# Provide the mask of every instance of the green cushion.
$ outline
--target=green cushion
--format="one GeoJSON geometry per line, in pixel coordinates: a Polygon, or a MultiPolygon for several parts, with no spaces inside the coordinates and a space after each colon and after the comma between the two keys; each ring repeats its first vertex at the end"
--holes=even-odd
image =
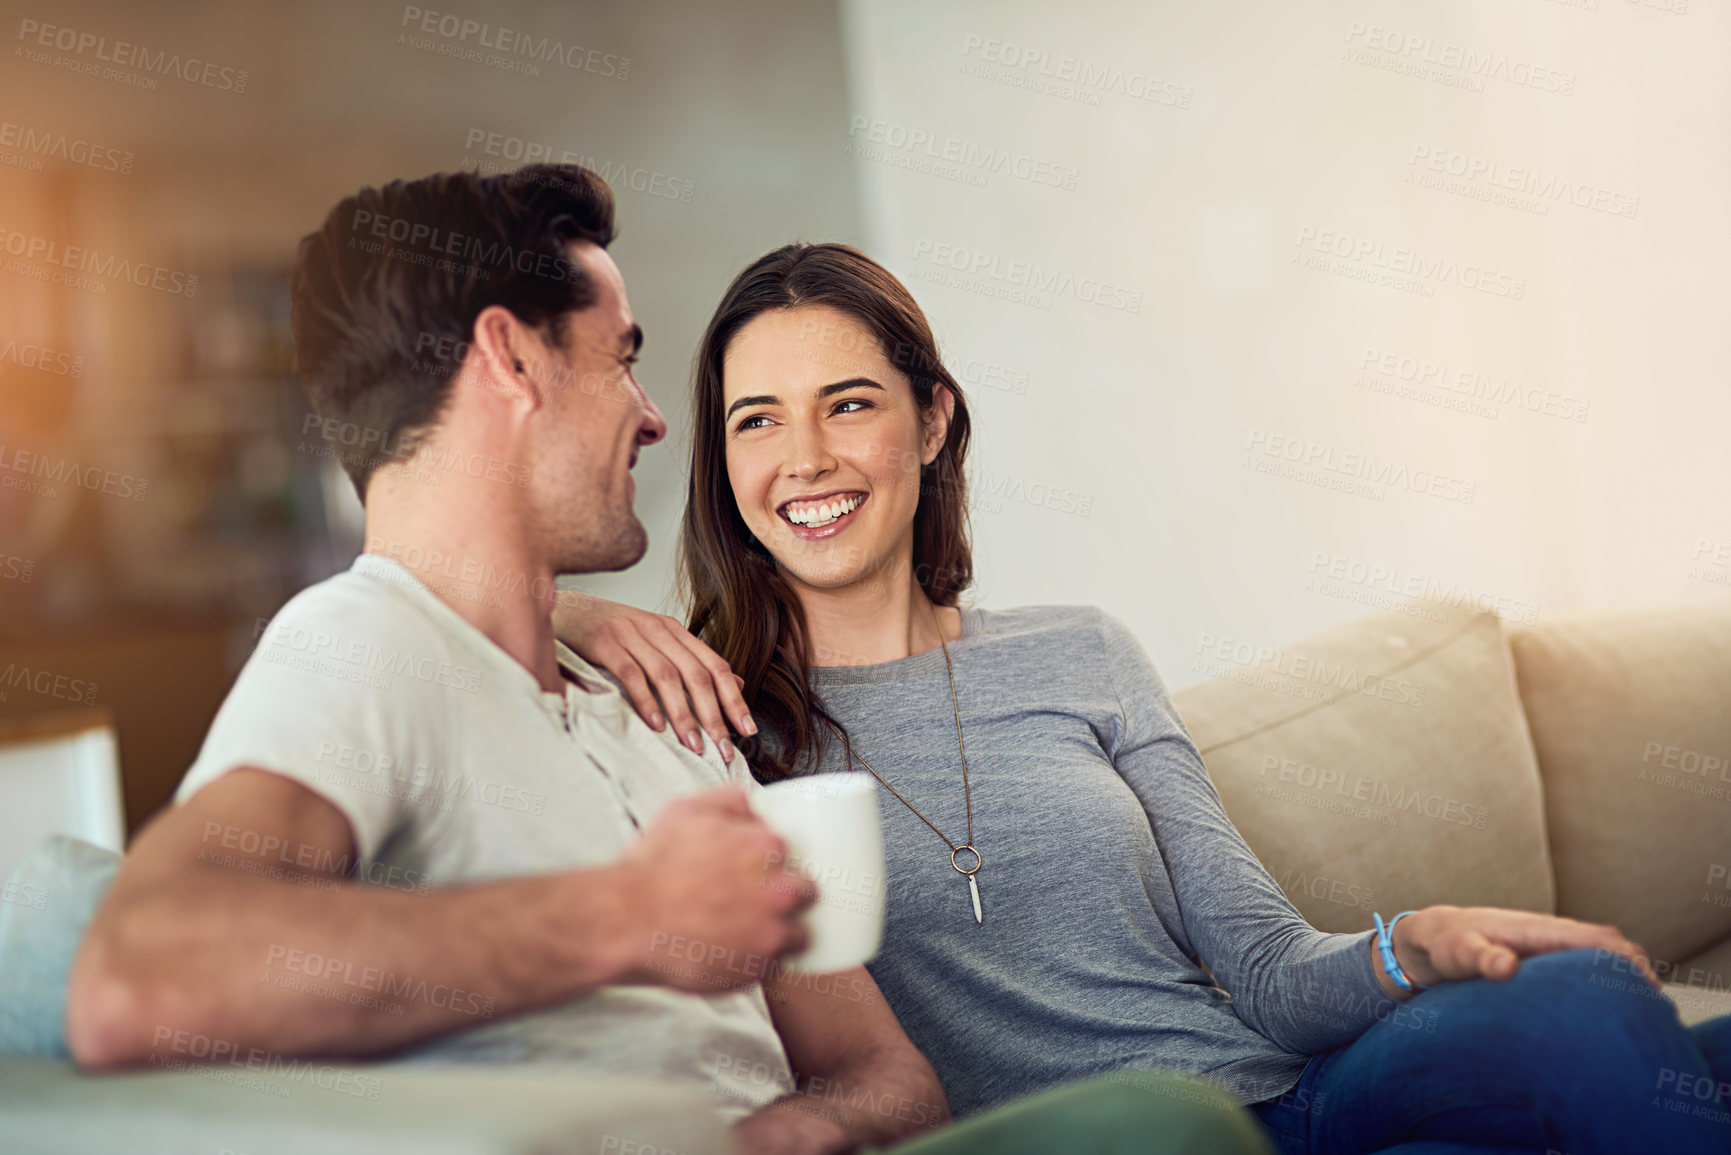
{"type": "Polygon", "coordinates": [[[551,1066],[484,1067],[469,1065],[328,1065],[320,1060],[281,1060],[259,1069],[225,1064],[180,1070],[147,1067],[133,1073],[82,1075],[68,1062],[38,1057],[0,1056],[0,1151],[8,1155],[185,1155],[191,1151],[211,1155],[494,1155],[726,1155],[725,1124],[701,1089],[667,1087],[643,1080],[605,1078],[551,1066]]]}

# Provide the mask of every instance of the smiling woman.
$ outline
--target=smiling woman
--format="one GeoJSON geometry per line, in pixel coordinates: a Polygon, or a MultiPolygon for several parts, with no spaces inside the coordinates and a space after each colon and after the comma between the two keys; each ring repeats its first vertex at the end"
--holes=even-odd
{"type": "Polygon", "coordinates": [[[741,679],[764,738],[751,758],[760,779],[784,778],[808,758],[819,757],[836,723],[810,689],[807,611],[796,591],[848,590],[854,598],[881,600],[886,591],[911,583],[942,612],[948,636],[958,634],[956,599],[973,581],[963,471],[971,425],[962,391],[942,362],[925,314],[900,282],[864,254],[840,244],[792,244],[769,253],[739,274],[720,303],[699,347],[695,382],[693,467],[680,541],[681,565],[693,633],[705,639],[741,679]]]}
{"type": "Polygon", "coordinates": [[[730,286],[702,343],[695,377],[693,470],[681,549],[692,627],[593,601],[561,631],[575,650],[616,674],[660,729],[643,674],[647,668],[675,728],[701,751],[683,693],[726,755],[720,700],[744,736],[758,717],[763,739],[744,749],[758,780],[860,767],[880,782],[888,899],[882,948],[867,968],[914,1044],[931,1062],[958,1118],[1105,1072],[1186,1071],[1226,1089],[1292,1155],[1391,1150],[1724,1150],[1699,1121],[1654,1107],[1640,1071],[1721,1072],[1731,1040],[1731,1015],[1688,1031],[1645,984],[1657,982],[1643,950],[1614,927],[1513,909],[1440,905],[1399,913],[1372,931],[1330,934],[1308,925],[1235,828],[1157,671],[1131,630],[1094,606],[956,607],[971,578],[962,471],[967,412],[916,305],[883,267],[840,245],[794,245],[754,263],[730,286]],[[1598,981],[1608,959],[1643,979],[1611,988],[1598,981]]]}

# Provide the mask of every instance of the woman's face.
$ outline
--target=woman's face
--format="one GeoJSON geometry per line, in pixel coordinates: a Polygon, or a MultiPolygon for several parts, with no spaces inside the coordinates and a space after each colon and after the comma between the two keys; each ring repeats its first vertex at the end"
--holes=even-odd
{"type": "Polygon", "coordinates": [[[911,563],[913,519],[920,495],[920,467],[936,457],[947,431],[947,394],[938,385],[930,422],[924,420],[906,375],[894,366],[869,330],[846,313],[828,306],[812,305],[760,314],[740,330],[727,349],[722,370],[726,461],[733,494],[744,522],[792,580],[810,587],[833,590],[911,563]]]}

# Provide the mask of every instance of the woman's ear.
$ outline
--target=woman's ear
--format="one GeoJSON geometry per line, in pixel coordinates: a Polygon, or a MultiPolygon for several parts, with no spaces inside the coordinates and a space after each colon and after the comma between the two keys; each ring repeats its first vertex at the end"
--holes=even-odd
{"type": "Polygon", "coordinates": [[[951,390],[944,384],[938,383],[934,385],[932,402],[924,414],[925,436],[922,451],[922,464],[931,464],[946,443],[948,430],[953,413],[955,399],[951,390]]]}

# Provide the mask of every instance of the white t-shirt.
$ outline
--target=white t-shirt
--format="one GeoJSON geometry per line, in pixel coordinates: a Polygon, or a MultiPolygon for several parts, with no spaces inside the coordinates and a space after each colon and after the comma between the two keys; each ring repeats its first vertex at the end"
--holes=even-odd
{"type": "MultiPolygon", "coordinates": [[[[337,807],[349,819],[358,858],[336,868],[368,882],[410,891],[615,862],[669,799],[730,781],[753,788],[742,758],[730,770],[707,740],[701,758],[642,722],[616,685],[561,644],[558,658],[569,678],[563,695],[543,691],[534,676],[394,561],[363,553],[349,570],[299,593],[265,628],[174,798],[179,803],[228,770],[251,765],[293,778],[337,807]]],[[[345,998],[370,1006],[423,998],[474,1012],[477,1026],[427,1042],[404,1056],[410,1060],[558,1063],[588,1071],[701,1084],[733,1118],[794,1088],[788,1062],[760,986],[706,997],[653,986],[612,986],[556,1007],[494,1019],[487,994],[426,985],[418,976],[384,975],[312,957],[269,960],[311,997],[345,998]]],[[[209,832],[203,852],[212,858],[246,848],[247,831],[209,832]]],[[[280,877],[314,865],[283,849],[280,877]]]]}

